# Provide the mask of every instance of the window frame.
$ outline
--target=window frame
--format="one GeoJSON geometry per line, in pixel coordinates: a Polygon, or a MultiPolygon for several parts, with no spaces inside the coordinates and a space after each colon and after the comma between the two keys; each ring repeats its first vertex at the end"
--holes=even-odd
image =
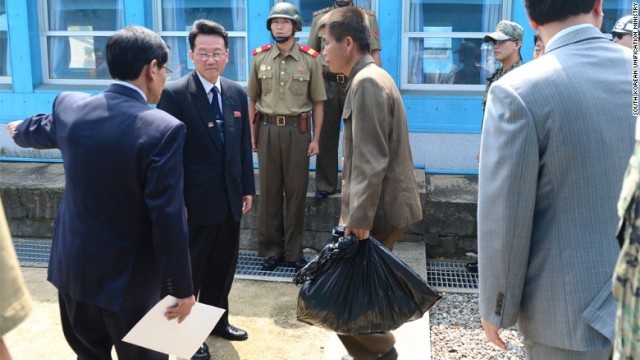
{"type": "Polygon", "coordinates": [[[11,51],[9,42],[10,42],[8,27],[8,11],[6,11],[6,6],[7,0],[0,0],[0,1],[4,2],[5,13],[4,14],[6,24],[7,28],[6,30],[7,38],[7,44],[6,42],[7,50],[6,48],[7,54],[7,72],[9,75],[0,76],[0,85],[12,84],[12,73],[11,56],[10,58],[11,51]]]}
{"type": "MultiPolygon", "coordinates": [[[[170,37],[181,37],[188,43],[189,30],[180,31],[163,29],[163,23],[162,4],[164,0],[153,0],[153,17],[154,31],[164,39],[170,37]]],[[[243,50],[246,56],[249,45],[249,38],[248,34],[250,17],[249,4],[249,0],[243,0],[245,8],[245,17],[246,31],[231,31],[226,29],[229,39],[229,46],[234,38],[244,39],[245,46],[243,50]]],[[[246,88],[249,76],[249,67],[251,62],[251,58],[247,58],[244,71],[246,79],[245,81],[230,79],[246,88]]],[[[182,75],[177,74],[175,78],[168,79],[168,81],[178,80],[182,75]]],[[[191,61],[186,53],[187,58],[187,62],[191,61]]]]}
{"type": "MultiPolygon", "coordinates": [[[[485,91],[486,84],[471,85],[459,84],[419,84],[409,83],[408,79],[410,58],[408,56],[410,39],[444,38],[447,39],[481,39],[488,33],[480,32],[434,32],[430,33],[405,31],[408,22],[410,18],[410,0],[402,0],[401,46],[400,69],[400,90],[411,90],[437,92],[455,92],[459,93],[464,92],[468,92],[479,93],[485,91]]],[[[512,0],[502,0],[502,12],[501,19],[512,20],[512,0]]]]}
{"type": "MultiPolygon", "coordinates": [[[[42,80],[43,84],[64,85],[108,85],[112,83],[114,79],[95,79],[71,78],[55,79],[50,77],[50,62],[48,42],[50,38],[59,37],[109,37],[115,34],[119,29],[108,31],[75,31],[49,30],[49,0],[39,0],[40,20],[40,48],[42,56],[41,62],[42,80]]],[[[126,11],[124,4],[122,12],[126,11]]],[[[127,27],[126,20],[123,26],[127,27]]]]}

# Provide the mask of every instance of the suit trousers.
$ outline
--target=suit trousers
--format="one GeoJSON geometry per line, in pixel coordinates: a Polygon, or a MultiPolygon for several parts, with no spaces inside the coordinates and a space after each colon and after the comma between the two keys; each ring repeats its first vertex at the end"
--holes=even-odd
{"type": "Polygon", "coordinates": [[[78,360],[111,360],[111,352],[114,345],[119,360],[153,360],[168,359],[168,355],[157,352],[127,343],[121,340],[136,323],[155,305],[155,300],[144,306],[134,307],[123,307],[120,312],[115,312],[77,301],[67,294],[59,291],[59,302],[61,322],[64,335],[68,343],[77,356],[78,360]]]}
{"type": "Polygon", "coordinates": [[[337,191],[338,171],[338,152],[340,137],[340,128],[342,120],[342,115],[346,94],[346,83],[340,84],[336,82],[325,79],[324,83],[327,95],[327,99],[324,103],[324,107],[322,128],[319,141],[320,152],[316,157],[316,187],[317,191],[325,191],[329,193],[334,193],[337,191]]]}
{"type": "Polygon", "coordinates": [[[545,360],[549,359],[566,360],[607,360],[611,358],[612,352],[612,347],[602,349],[587,351],[579,351],[560,348],[546,345],[530,341],[525,338],[524,342],[526,358],[530,360],[545,360]]]}
{"type": "MultiPolygon", "coordinates": [[[[342,335],[338,334],[338,336],[348,352],[355,360],[371,360],[376,359],[387,352],[395,343],[394,337],[390,331],[378,333],[350,335],[342,335]]],[[[394,246],[404,233],[407,227],[398,229],[394,229],[381,233],[373,235],[377,240],[390,250],[392,250],[394,246]]]]}
{"type": "Polygon", "coordinates": [[[302,242],[309,169],[309,159],[307,152],[311,137],[310,133],[300,133],[296,125],[277,126],[277,124],[261,123],[258,138],[259,183],[260,195],[258,220],[259,256],[265,257],[274,256],[284,256],[286,261],[295,261],[303,258],[302,242]]]}
{"type": "Polygon", "coordinates": [[[226,310],[216,327],[217,329],[228,326],[229,303],[228,299],[237,266],[239,249],[239,236],[240,222],[235,220],[229,210],[226,217],[221,224],[213,226],[195,225],[189,225],[189,239],[194,290],[200,303],[215,306],[226,310]]]}

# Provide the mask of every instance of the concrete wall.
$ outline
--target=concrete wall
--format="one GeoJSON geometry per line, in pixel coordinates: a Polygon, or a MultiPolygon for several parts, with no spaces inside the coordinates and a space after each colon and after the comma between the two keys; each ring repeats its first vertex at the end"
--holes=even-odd
{"type": "MultiPolygon", "coordinates": [[[[418,170],[417,175],[425,217],[422,221],[411,226],[403,241],[425,241],[427,248],[427,255],[431,257],[456,258],[464,258],[466,252],[475,248],[477,177],[473,176],[449,175],[430,175],[418,170]]],[[[64,172],[62,164],[22,163],[0,162],[0,194],[13,236],[17,238],[40,238],[47,241],[52,238],[54,222],[64,188],[64,172]]],[[[312,196],[315,189],[314,173],[311,172],[305,219],[304,246],[318,250],[322,248],[330,231],[338,222],[340,210],[340,196],[334,195],[322,200],[316,199],[312,196]]],[[[244,216],[241,225],[241,249],[257,250],[257,211],[260,198],[259,193],[255,198],[252,210],[244,216]]]]}

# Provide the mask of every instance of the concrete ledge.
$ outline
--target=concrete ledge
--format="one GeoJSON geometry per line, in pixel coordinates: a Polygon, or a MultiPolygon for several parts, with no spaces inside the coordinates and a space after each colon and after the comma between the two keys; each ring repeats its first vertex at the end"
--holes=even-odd
{"type": "MultiPolygon", "coordinates": [[[[477,177],[471,176],[439,175],[426,175],[422,170],[415,170],[424,213],[424,220],[412,225],[402,241],[427,241],[429,257],[463,258],[466,252],[475,248],[477,182],[477,177]]],[[[2,198],[12,234],[19,238],[35,238],[52,239],[55,217],[61,200],[65,182],[63,165],[58,163],[34,163],[0,162],[0,197],[2,198]]],[[[336,194],[324,199],[315,199],[315,172],[310,172],[309,186],[307,197],[303,246],[317,251],[321,250],[330,230],[338,223],[340,212],[340,195],[336,194]]],[[[242,218],[240,249],[257,250],[257,211],[260,198],[258,189],[252,210],[242,218]]]]}

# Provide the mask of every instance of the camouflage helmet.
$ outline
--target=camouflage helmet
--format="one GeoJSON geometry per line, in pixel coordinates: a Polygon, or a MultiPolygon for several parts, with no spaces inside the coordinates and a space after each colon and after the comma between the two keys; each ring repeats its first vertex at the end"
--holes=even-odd
{"type": "Polygon", "coordinates": [[[633,19],[631,15],[627,15],[617,20],[612,30],[612,33],[616,33],[632,34],[633,30],[633,19]]]}
{"type": "Polygon", "coordinates": [[[291,20],[293,25],[293,32],[301,31],[302,27],[302,20],[298,10],[296,6],[290,3],[284,2],[279,2],[274,5],[270,11],[269,15],[267,19],[267,30],[271,31],[271,23],[272,19],[278,18],[282,18],[291,20]]]}

